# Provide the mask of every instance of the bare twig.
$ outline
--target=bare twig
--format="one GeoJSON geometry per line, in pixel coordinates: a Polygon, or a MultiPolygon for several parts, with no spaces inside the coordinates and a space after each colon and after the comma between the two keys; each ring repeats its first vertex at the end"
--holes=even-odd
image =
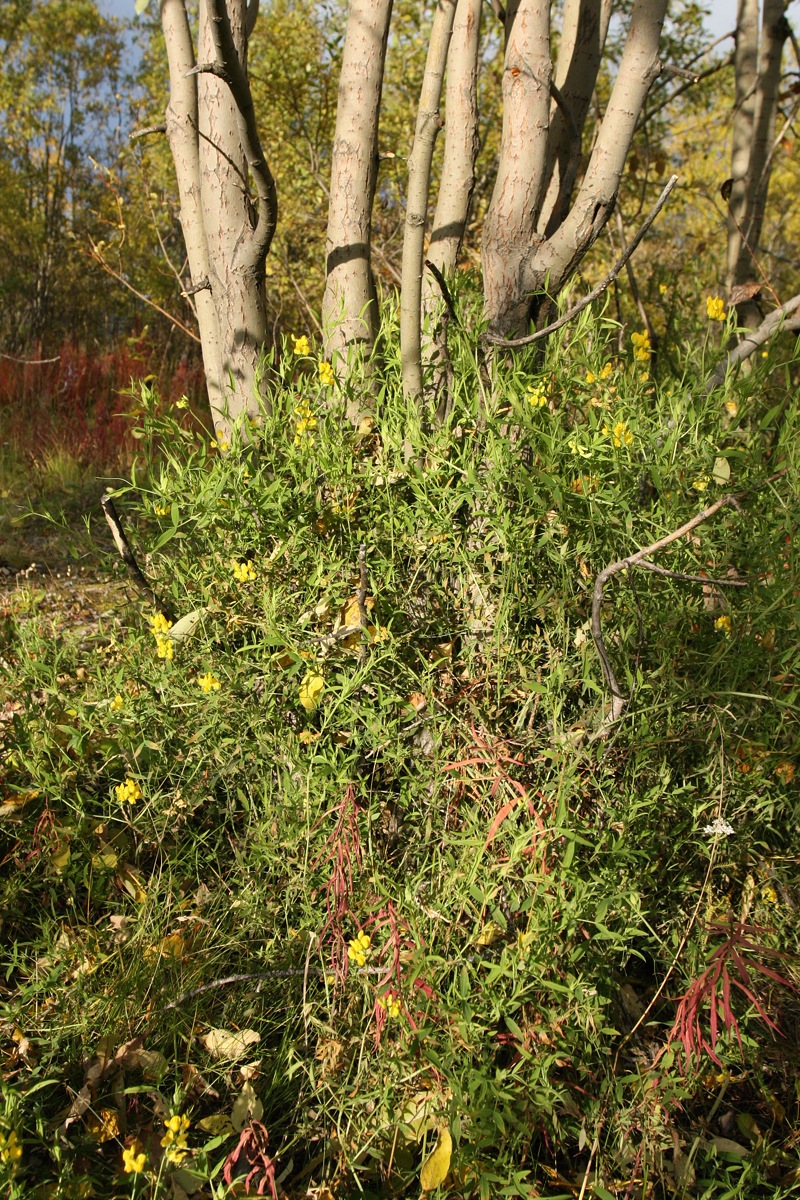
{"type": "Polygon", "coordinates": [[[768,315],[758,328],[749,334],[717,364],[705,382],[705,395],[723,383],[729,371],[748,358],[762,345],[780,331],[795,332],[800,330],[800,315],[795,315],[800,307],[800,293],[768,315]]]}
{"type": "Polygon", "coordinates": [[[159,124],[131,131],[129,135],[129,140],[135,140],[153,135],[166,134],[166,124],[159,124]]]}
{"type": "MultiPolygon", "coordinates": [[[[732,494],[727,494],[676,530],[637,552],[604,568],[598,575],[594,585],[591,623],[592,633],[606,683],[612,695],[611,708],[594,737],[605,736],[610,726],[618,721],[624,713],[629,701],[620,688],[606,651],[602,633],[601,615],[604,586],[613,575],[634,567],[642,567],[660,574],[672,574],[649,561],[649,556],[680,539],[713,516],[724,507],[732,507],[740,512],[741,508],[738,498],[732,494]]],[[[744,581],[712,580],[697,576],[696,580],[714,586],[726,583],[733,586],[742,586],[744,581]]]]}
{"type": "Polygon", "coordinates": [[[603,293],[617,278],[619,274],[633,254],[664,206],[679,177],[675,173],[669,180],[658,200],[633,238],[610,272],[588,295],[559,319],[542,329],[530,335],[514,339],[506,339],[488,332],[483,335],[484,340],[496,345],[511,348],[523,346],[536,342],[563,327],[603,293]]]}
{"type": "Polygon", "coordinates": [[[451,293],[444,277],[438,266],[430,260],[426,259],[425,264],[433,276],[439,288],[451,319],[457,328],[459,323],[451,293]]]}
{"type": "Polygon", "coordinates": [[[154,591],[139,567],[124,531],[111,496],[106,494],[100,499],[105,518],[110,528],[116,546],[135,586],[153,608],[173,624],[176,620],[176,616],[170,605],[163,602],[154,591]]]}
{"type": "Polygon", "coordinates": [[[26,365],[37,365],[54,363],[60,361],[60,356],[50,358],[30,359],[16,357],[0,351],[0,358],[19,364],[26,365]]]}
{"type": "Polygon", "coordinates": [[[359,614],[359,622],[361,630],[366,630],[367,626],[367,618],[366,603],[368,584],[368,580],[366,564],[366,545],[362,544],[359,549],[358,559],[359,573],[359,585],[356,597],[359,614]]]}
{"type": "Polygon", "coordinates": [[[89,256],[101,266],[106,272],[134,294],[138,298],[158,312],[187,336],[199,344],[201,339],[198,335],[176,317],[134,286],[120,272],[114,269],[90,237],[89,242],[89,256]]]}

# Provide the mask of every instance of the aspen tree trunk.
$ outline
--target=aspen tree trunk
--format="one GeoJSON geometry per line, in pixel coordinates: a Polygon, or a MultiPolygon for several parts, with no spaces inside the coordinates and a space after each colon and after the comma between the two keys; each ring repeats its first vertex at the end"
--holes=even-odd
{"type": "Polygon", "coordinates": [[[580,189],[570,208],[557,227],[548,218],[546,237],[538,229],[547,182],[550,99],[550,64],[546,6],[538,0],[521,0],[507,9],[507,39],[504,80],[504,119],[500,166],[484,233],[483,250],[485,308],[491,333],[511,338],[524,334],[536,306],[534,298],[558,293],[607,223],[613,208],[627,155],[649,88],[661,70],[658,49],[667,0],[634,0],[628,32],[615,83],[580,189]]]}
{"type": "Polygon", "coordinates": [[[256,19],[259,0],[200,0],[197,64],[184,0],[161,0],[161,15],[170,72],[170,101],[167,113],[167,130],[177,173],[181,199],[181,217],[198,317],[213,421],[219,438],[227,441],[236,422],[243,416],[257,416],[264,401],[257,394],[258,371],[267,335],[264,264],[278,218],[275,185],[260,144],[247,75],[247,40],[256,19]]]}
{"type": "Polygon", "coordinates": [[[414,142],[409,162],[409,168],[401,276],[400,338],[403,387],[407,397],[421,398],[423,387],[421,351],[421,308],[425,226],[430,185],[430,173],[435,141],[441,124],[440,107],[444,76],[456,7],[456,0],[437,0],[417,114],[414,142]]]}
{"type": "Polygon", "coordinates": [[[378,130],[384,68],[393,0],[351,0],[339,83],[326,242],[326,282],[322,309],[325,357],[347,353],[349,347],[360,345],[367,354],[374,344],[379,321],[378,305],[370,261],[371,217],[378,167],[378,130]]]}
{"type": "Polygon", "coordinates": [[[506,43],[502,86],[503,116],[500,156],[493,194],[484,225],[482,249],[485,311],[492,329],[509,337],[526,330],[531,304],[522,281],[523,265],[536,232],[539,199],[543,189],[549,128],[551,64],[549,0],[510,0],[506,10],[506,43]]]}
{"type": "MultiPolygon", "coordinates": [[[[455,271],[465,231],[475,179],[474,167],[479,147],[477,93],[477,81],[480,32],[481,0],[458,0],[446,64],[445,143],[440,184],[427,258],[445,279],[455,271]]],[[[433,366],[432,391],[438,402],[436,420],[443,419],[449,407],[447,333],[449,314],[438,283],[432,272],[424,270],[422,280],[422,364],[433,366]]]]}
{"type": "MultiPolygon", "coordinates": [[[[751,0],[740,0],[735,61],[737,106],[734,121],[732,160],[732,187],[729,202],[728,271],[728,290],[758,279],[756,262],[767,198],[774,144],[783,48],[790,31],[785,16],[786,0],[764,0],[759,56],[758,5],[751,0]]],[[[754,301],[749,299],[737,305],[740,323],[754,327],[760,323],[761,315],[754,301]]]]}

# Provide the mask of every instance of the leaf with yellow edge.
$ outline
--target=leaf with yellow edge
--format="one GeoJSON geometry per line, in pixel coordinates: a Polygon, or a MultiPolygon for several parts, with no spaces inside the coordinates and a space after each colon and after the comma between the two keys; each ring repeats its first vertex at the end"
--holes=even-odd
{"type": "Polygon", "coordinates": [[[440,1129],[437,1145],[423,1164],[420,1175],[420,1185],[423,1192],[433,1191],[444,1182],[449,1172],[452,1153],[452,1139],[448,1127],[440,1129]]]}
{"type": "Polygon", "coordinates": [[[300,687],[299,698],[301,705],[309,712],[314,711],[318,706],[324,686],[324,679],[322,675],[312,670],[305,677],[300,687]]]}

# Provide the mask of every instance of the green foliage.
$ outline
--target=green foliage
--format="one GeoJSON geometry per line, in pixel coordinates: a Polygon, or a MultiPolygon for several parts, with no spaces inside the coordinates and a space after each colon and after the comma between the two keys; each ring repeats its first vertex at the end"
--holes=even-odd
{"type": "Polygon", "coordinates": [[[8,823],[5,936],[15,948],[4,981],[12,1072],[4,1127],[19,1131],[24,1157],[6,1165],[10,1196],[223,1194],[247,1161],[266,1191],[273,1176],[291,1197],[324,1182],[335,1196],[419,1195],[420,1167],[457,1196],[575,1195],[620,1196],[789,1197],[796,1189],[796,1160],[784,1122],[794,1102],[797,1002],[781,978],[797,978],[797,642],[792,531],[798,519],[797,419],[775,358],[707,398],[700,384],[728,331],[711,321],[675,377],[656,381],[608,315],[585,314],[537,355],[486,367],[465,335],[454,333],[454,406],[448,426],[435,429],[403,401],[395,328],[386,325],[375,413],[354,430],[343,414],[365,385],[356,377],[327,386],[314,353],[276,358],[272,412],[226,448],[170,415],[142,388],[142,463],[116,501],[136,523],[135,545],[175,625],[136,604],[104,623],[90,646],[47,624],[21,593],[9,614],[1,667],[18,703],[5,727],[3,803],[8,823]],[[611,584],[602,616],[609,655],[632,700],[623,722],[603,739],[604,684],[588,627],[593,579],[605,565],[670,532],[720,494],[723,461],[743,511],[725,510],[658,557],[669,569],[724,579],[734,571],[750,585],[734,591],[643,574],[611,584]],[[691,991],[720,944],[742,925],[755,950],[738,943],[756,1005],[734,987],[732,1000],[691,991]],[[675,1019],[685,995],[698,999],[690,1024],[714,1052],[687,1057],[675,1019]],[[733,834],[706,832],[719,819],[733,834]]]}

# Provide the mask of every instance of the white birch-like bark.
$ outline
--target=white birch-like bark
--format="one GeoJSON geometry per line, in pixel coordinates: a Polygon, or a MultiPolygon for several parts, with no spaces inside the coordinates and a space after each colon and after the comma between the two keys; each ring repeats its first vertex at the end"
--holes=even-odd
{"type": "Polygon", "coordinates": [[[634,0],[628,33],[615,83],[580,190],[566,217],[546,240],[535,234],[536,209],[534,204],[534,229],[530,232],[529,208],[519,203],[506,240],[507,254],[487,254],[487,239],[484,235],[484,265],[486,312],[492,331],[511,338],[526,332],[533,297],[547,289],[549,295],[556,295],[601,232],[613,210],[621,176],[639,116],[651,84],[661,71],[658,50],[667,0],[634,0]]]}
{"type": "MultiPolygon", "coordinates": [[[[786,0],[764,0],[758,75],[755,84],[755,100],[746,170],[736,197],[736,209],[732,208],[738,181],[735,177],[731,198],[732,211],[736,214],[738,226],[729,236],[728,253],[728,284],[730,288],[753,280],[757,273],[753,255],[757,257],[768,193],[772,151],[775,134],[783,48],[790,31],[785,16],[786,0]]],[[[739,318],[742,323],[755,327],[761,318],[753,300],[739,304],[739,318]]]]}
{"type": "Polygon", "coordinates": [[[405,225],[401,272],[400,340],[403,387],[407,397],[421,398],[423,386],[421,351],[421,310],[424,239],[430,183],[430,173],[435,141],[441,124],[440,106],[446,62],[453,28],[456,0],[437,0],[417,114],[414,142],[409,164],[405,225]]]}
{"type": "Polygon", "coordinates": [[[199,329],[208,396],[212,412],[218,411],[224,402],[223,359],[219,323],[209,283],[209,260],[201,201],[200,168],[197,130],[198,124],[197,78],[188,74],[195,66],[194,48],[184,0],[161,0],[161,19],[167,53],[170,83],[170,97],[166,113],[166,132],[175,168],[180,202],[180,220],[188,261],[192,287],[200,289],[193,294],[199,329]]]}
{"type": "Polygon", "coordinates": [[[485,312],[493,329],[510,337],[526,330],[531,298],[523,292],[522,267],[536,234],[538,207],[545,181],[550,104],[551,59],[550,54],[550,0],[509,0],[506,12],[506,43],[502,86],[503,118],[499,163],[491,202],[484,224],[482,247],[485,312]]]}
{"type": "Polygon", "coordinates": [[[392,0],[351,0],[342,58],[332,162],[326,245],[326,283],[322,308],[325,355],[346,354],[349,347],[361,345],[367,354],[374,344],[378,326],[377,300],[370,261],[371,217],[377,176],[379,115],[392,0]]]}
{"type": "Polygon", "coordinates": [[[551,236],[564,218],[568,210],[581,160],[582,137],[606,40],[612,7],[611,0],[566,0],[557,60],[554,75],[555,97],[552,101],[546,173],[547,179],[546,191],[538,219],[538,232],[544,236],[551,236]]]}
{"type": "Polygon", "coordinates": [[[264,266],[277,215],[274,185],[258,140],[247,78],[246,0],[201,0],[199,34],[198,125],[202,207],[209,257],[209,279],[220,326],[223,354],[223,381],[226,391],[221,406],[212,413],[219,437],[228,440],[232,426],[242,414],[257,416],[263,399],[257,395],[257,375],[268,334],[264,266]],[[251,176],[258,192],[257,206],[250,194],[251,176]]]}
{"type": "Polygon", "coordinates": [[[741,245],[740,225],[745,211],[745,184],[753,135],[758,84],[759,6],[759,0],[738,0],[734,58],[735,92],[732,135],[731,178],[731,193],[729,197],[727,276],[729,289],[733,284],[741,245]]]}
{"type": "MultiPolygon", "coordinates": [[[[446,65],[445,140],[441,180],[428,251],[428,257],[446,277],[455,269],[464,236],[475,179],[474,168],[479,147],[477,93],[477,78],[482,0],[458,0],[446,65]]],[[[440,294],[434,279],[426,271],[423,281],[423,305],[427,316],[439,308],[440,294]]]]}

